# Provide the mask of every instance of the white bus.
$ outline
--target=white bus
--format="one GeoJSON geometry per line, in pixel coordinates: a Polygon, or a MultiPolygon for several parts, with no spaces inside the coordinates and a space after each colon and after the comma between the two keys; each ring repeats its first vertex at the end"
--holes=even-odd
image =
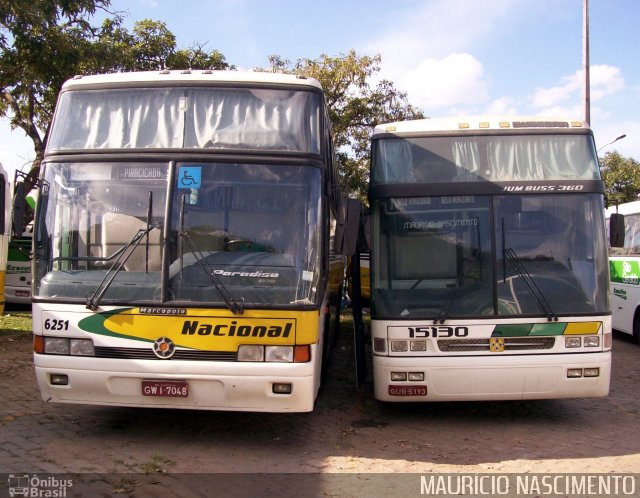
{"type": "MultiPolygon", "coordinates": [[[[12,234],[9,240],[6,278],[5,283],[6,302],[9,303],[26,305],[31,303],[31,256],[33,232],[33,222],[31,221],[25,225],[21,234],[12,234]]],[[[35,209],[35,198],[27,195],[26,202],[31,214],[35,209]]]]}
{"type": "Polygon", "coordinates": [[[611,241],[609,264],[611,284],[612,328],[631,335],[640,345],[640,201],[635,201],[607,208],[605,216],[609,222],[613,213],[620,216],[622,232],[613,237],[619,239],[618,243],[611,241]]]}
{"type": "Polygon", "coordinates": [[[11,232],[11,199],[8,176],[2,165],[0,165],[0,316],[4,313],[6,298],[5,286],[8,251],[8,244],[11,232]]]}
{"type": "Polygon", "coordinates": [[[330,253],[337,206],[337,169],[323,93],[317,80],[278,74],[207,71],[158,72],[77,77],[66,82],[61,90],[41,169],[34,233],[33,331],[35,372],[44,401],[129,406],[279,412],[304,412],[313,410],[330,335],[339,317],[338,309],[345,258],[330,253]]]}
{"type": "Polygon", "coordinates": [[[375,396],[381,401],[505,400],[605,396],[609,389],[612,342],[602,184],[591,130],[581,122],[532,118],[479,118],[417,120],[377,126],[372,137],[372,159],[369,195],[372,214],[371,283],[371,307],[375,396]]]}

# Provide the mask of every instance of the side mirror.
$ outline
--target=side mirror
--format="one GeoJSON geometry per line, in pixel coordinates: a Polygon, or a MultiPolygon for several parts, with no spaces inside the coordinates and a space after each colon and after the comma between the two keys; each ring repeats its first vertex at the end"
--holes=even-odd
{"type": "Polygon", "coordinates": [[[361,232],[358,241],[358,248],[359,252],[369,252],[371,245],[371,216],[368,209],[364,209],[361,224],[361,232]]]}
{"type": "Polygon", "coordinates": [[[618,213],[614,213],[610,215],[609,226],[609,231],[610,247],[617,247],[621,248],[624,247],[625,233],[624,215],[618,213]]]}
{"type": "Polygon", "coordinates": [[[21,237],[24,230],[24,220],[26,204],[26,198],[25,185],[23,181],[15,183],[14,190],[12,214],[12,235],[15,237],[21,237]]]}
{"type": "Polygon", "coordinates": [[[338,207],[336,231],[334,245],[334,251],[338,254],[350,256],[354,254],[358,246],[358,242],[361,224],[362,207],[362,203],[355,199],[348,199],[341,196],[338,207]]]}

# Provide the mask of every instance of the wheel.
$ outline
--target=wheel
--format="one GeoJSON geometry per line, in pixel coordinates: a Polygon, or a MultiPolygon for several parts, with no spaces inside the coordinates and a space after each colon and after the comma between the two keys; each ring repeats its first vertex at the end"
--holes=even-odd
{"type": "Polygon", "coordinates": [[[640,309],[637,309],[634,317],[633,326],[633,337],[635,342],[640,345],[640,309]]]}

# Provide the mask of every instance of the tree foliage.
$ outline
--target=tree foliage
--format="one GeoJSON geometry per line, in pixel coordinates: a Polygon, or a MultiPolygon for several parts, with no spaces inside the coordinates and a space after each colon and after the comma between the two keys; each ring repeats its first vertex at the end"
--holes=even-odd
{"type": "Polygon", "coordinates": [[[605,183],[605,204],[609,206],[638,200],[640,192],[640,163],[631,158],[622,157],[617,151],[605,153],[605,157],[601,159],[601,166],[602,176],[605,183]]]}
{"type": "Polygon", "coordinates": [[[187,49],[177,49],[175,36],[164,23],[147,19],[135,23],[131,32],[125,29],[121,15],[109,11],[110,0],[0,0],[0,116],[9,117],[11,126],[22,129],[34,143],[35,159],[31,168],[35,175],[43,156],[46,140],[58,93],[64,81],[75,75],[122,71],[172,69],[228,69],[233,68],[219,51],[205,52],[203,44],[187,49]],[[91,25],[91,18],[99,9],[110,15],[100,26],[91,25]]]}
{"type": "Polygon", "coordinates": [[[110,0],[66,0],[60,1],[38,0],[0,0],[0,116],[10,115],[11,125],[22,129],[33,142],[37,161],[41,159],[44,149],[45,138],[41,130],[47,130],[60,86],[67,77],[74,74],[77,68],[90,52],[90,41],[96,32],[87,19],[99,9],[107,10],[110,0]]]}
{"type": "Polygon", "coordinates": [[[368,184],[370,139],[374,127],[380,123],[409,119],[416,119],[424,117],[421,111],[409,104],[406,93],[402,92],[395,88],[392,82],[383,79],[376,82],[375,77],[380,70],[381,56],[361,56],[352,50],[348,54],[334,57],[323,54],[315,59],[301,59],[293,64],[277,55],[272,55],[269,59],[272,71],[302,75],[315,78],[320,82],[324,90],[341,168],[341,180],[343,189],[364,201],[368,184]]]}

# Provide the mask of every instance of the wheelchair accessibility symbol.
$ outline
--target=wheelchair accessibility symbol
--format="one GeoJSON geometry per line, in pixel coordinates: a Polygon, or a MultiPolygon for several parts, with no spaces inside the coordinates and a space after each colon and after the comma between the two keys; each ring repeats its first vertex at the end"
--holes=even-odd
{"type": "Polygon", "coordinates": [[[199,189],[201,186],[201,166],[183,166],[179,168],[178,175],[178,189],[199,189]]]}

